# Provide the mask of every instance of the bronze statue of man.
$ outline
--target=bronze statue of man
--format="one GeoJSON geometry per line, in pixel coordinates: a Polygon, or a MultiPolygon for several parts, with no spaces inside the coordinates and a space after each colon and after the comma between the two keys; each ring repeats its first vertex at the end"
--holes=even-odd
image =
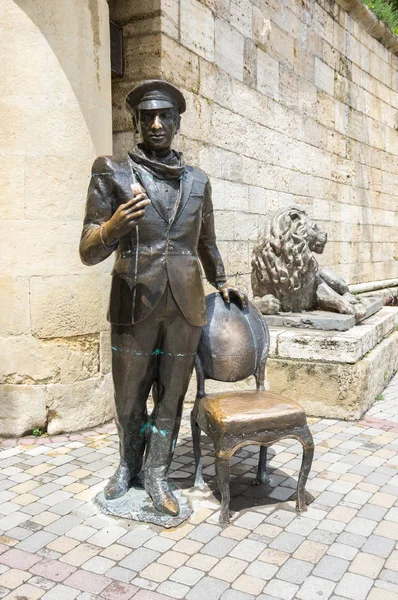
{"type": "Polygon", "coordinates": [[[126,103],[132,114],[134,125],[142,140],[122,161],[112,157],[98,157],[94,163],[88,193],[80,250],[81,260],[88,265],[99,263],[116,251],[108,316],[111,325],[112,365],[116,410],[116,419],[120,441],[120,465],[105,488],[105,497],[110,500],[124,495],[143,470],[145,488],[157,510],[170,515],[179,515],[179,504],[168,483],[168,471],[178,435],[183,403],[193,368],[195,355],[206,316],[205,300],[199,258],[203,266],[208,281],[218,289],[227,303],[233,294],[245,305],[247,297],[236,288],[228,286],[222,260],[216,244],[210,183],[204,171],[184,164],[183,156],[170,148],[179,127],[180,115],[186,108],[184,97],[175,86],[162,80],[150,80],[137,85],[127,96],[126,103]],[[150,416],[147,412],[147,398],[152,388],[154,408],[150,416]]]}

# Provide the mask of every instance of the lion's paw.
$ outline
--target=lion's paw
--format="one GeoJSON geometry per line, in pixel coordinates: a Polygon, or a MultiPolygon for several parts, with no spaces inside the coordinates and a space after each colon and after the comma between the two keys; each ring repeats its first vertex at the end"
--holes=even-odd
{"type": "Polygon", "coordinates": [[[262,313],[267,315],[276,314],[280,313],[280,301],[272,295],[269,294],[262,297],[253,297],[253,301],[262,313]]]}

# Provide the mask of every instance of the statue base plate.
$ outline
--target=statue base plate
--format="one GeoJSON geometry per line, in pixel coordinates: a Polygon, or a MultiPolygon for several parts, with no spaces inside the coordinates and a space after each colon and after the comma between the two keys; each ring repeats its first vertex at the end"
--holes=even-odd
{"type": "Polygon", "coordinates": [[[154,508],[152,501],[143,487],[133,487],[122,497],[112,500],[107,500],[102,490],[94,499],[95,504],[100,508],[101,512],[105,514],[137,521],[150,523],[167,528],[173,528],[178,526],[190,517],[193,512],[189,501],[181,493],[178,489],[173,490],[180,506],[180,515],[173,517],[173,516],[161,513],[154,508]]]}
{"type": "MultiPolygon", "coordinates": [[[[311,329],[315,329],[327,331],[346,331],[354,327],[356,323],[353,315],[342,314],[338,313],[318,310],[299,313],[280,313],[276,315],[264,315],[264,318],[268,325],[274,327],[289,327],[311,329]]],[[[371,297],[367,298],[362,298],[363,303],[366,299],[366,312],[361,322],[378,312],[383,306],[383,299],[378,297],[371,297]]]]}

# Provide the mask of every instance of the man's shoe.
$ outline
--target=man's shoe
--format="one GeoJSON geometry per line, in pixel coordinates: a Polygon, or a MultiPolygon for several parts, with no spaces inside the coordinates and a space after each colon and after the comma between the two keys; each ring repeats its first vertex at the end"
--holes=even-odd
{"type": "Polygon", "coordinates": [[[171,491],[167,482],[165,481],[160,481],[152,485],[146,485],[146,490],[153,502],[155,509],[160,512],[166,514],[177,517],[180,511],[177,499],[171,491]]]}
{"type": "Polygon", "coordinates": [[[131,476],[130,471],[126,465],[121,464],[118,468],[115,473],[110,479],[104,490],[104,495],[107,500],[112,500],[121,497],[126,494],[129,489],[131,485],[131,476]]]}

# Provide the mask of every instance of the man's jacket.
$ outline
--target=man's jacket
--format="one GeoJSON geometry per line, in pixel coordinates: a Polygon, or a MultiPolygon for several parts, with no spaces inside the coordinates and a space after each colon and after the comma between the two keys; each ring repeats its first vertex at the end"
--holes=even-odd
{"type": "Polygon", "coordinates": [[[210,183],[204,171],[186,165],[181,183],[182,187],[181,199],[174,220],[169,221],[167,214],[162,205],[162,198],[157,197],[156,184],[151,173],[141,166],[128,160],[117,160],[112,157],[98,157],[93,164],[91,181],[89,185],[84,222],[80,245],[80,255],[84,264],[93,265],[105,259],[116,249],[116,259],[114,265],[108,319],[112,324],[130,325],[146,319],[161,299],[168,281],[176,302],[189,323],[200,326],[206,323],[206,309],[199,258],[208,280],[212,285],[226,281],[223,263],[216,244],[210,183]],[[132,196],[131,186],[134,182],[131,164],[139,183],[143,185],[151,202],[145,209],[145,216],[131,232],[123,237],[113,246],[108,246],[103,243],[100,232],[101,224],[109,220],[119,205],[127,202],[132,196]]]}

